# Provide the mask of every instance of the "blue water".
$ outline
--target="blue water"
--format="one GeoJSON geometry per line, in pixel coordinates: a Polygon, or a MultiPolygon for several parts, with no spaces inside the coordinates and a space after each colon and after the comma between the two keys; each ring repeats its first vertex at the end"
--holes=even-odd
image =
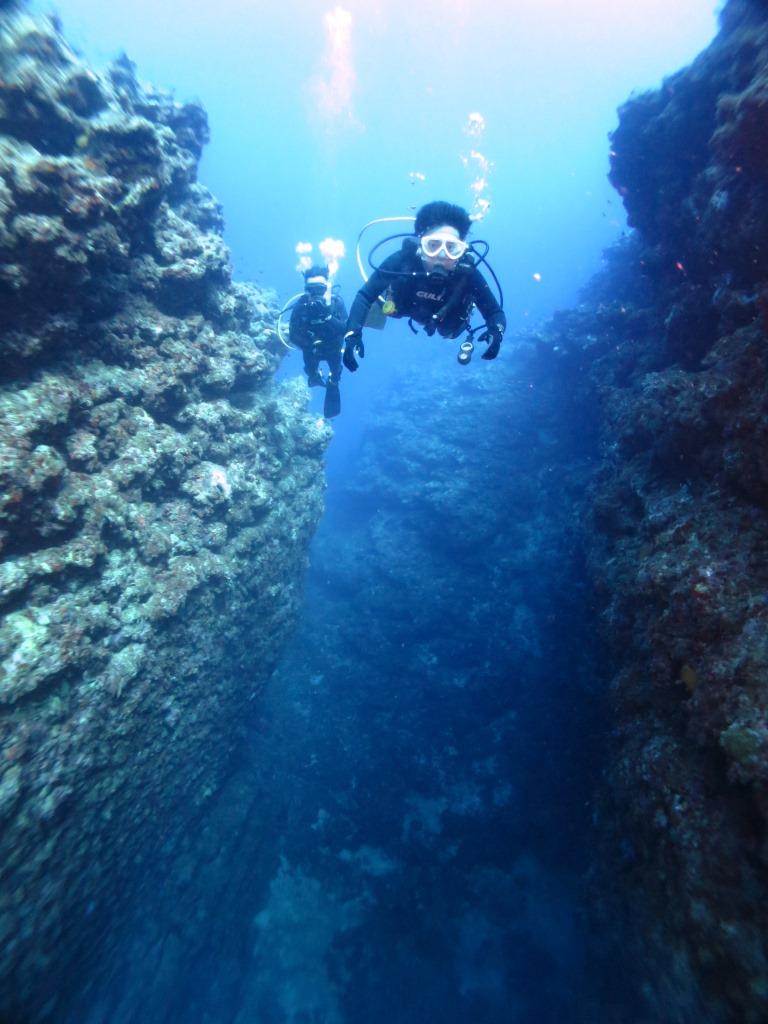
{"type": "Polygon", "coordinates": [[[605,180],[608,163],[607,133],[616,125],[615,111],[631,91],[651,87],[694,56],[715,33],[714,3],[678,0],[672,8],[658,0],[619,6],[603,1],[574,5],[558,0],[500,6],[488,0],[350,2],[339,5],[351,15],[349,46],[334,50],[323,18],[335,5],[308,0],[271,4],[229,0],[160,5],[149,0],[103,4],[96,0],[66,0],[56,4],[69,38],[92,58],[105,62],[123,49],[137,63],[141,79],[175,90],[181,100],[199,96],[209,113],[213,141],[204,155],[201,177],[223,204],[235,268],[240,275],[268,283],[286,297],[296,290],[294,246],[300,239],[317,243],[327,235],[345,240],[348,252],[338,280],[348,296],[359,284],[351,253],[359,228],[373,217],[410,213],[418,204],[439,196],[470,205],[472,177],[459,159],[475,146],[492,162],[487,193],[493,208],[480,233],[493,245],[494,263],[506,287],[510,320],[524,323],[574,299],[576,290],[598,263],[601,251],[624,228],[621,207],[605,180]],[[472,111],[482,113],[487,127],[479,140],[464,135],[465,120],[472,111]],[[324,87],[341,105],[332,115],[324,115],[318,91],[324,87]],[[413,171],[426,175],[414,184],[413,171]]]}
{"type": "MultiPolygon", "coordinates": [[[[219,1024],[408,1024],[425,1021],[519,1024],[642,1022],[641,974],[606,967],[585,911],[590,795],[600,771],[600,666],[578,554],[569,548],[562,510],[569,466],[590,456],[580,420],[568,438],[568,419],[546,398],[528,407],[525,386],[497,364],[472,366],[471,391],[456,391],[454,348],[390,324],[384,334],[369,333],[361,372],[343,377],[343,410],[328,457],[327,513],[314,547],[302,623],[267,693],[256,697],[243,754],[202,850],[216,870],[185,881],[203,909],[229,876],[221,917],[200,922],[206,932],[192,953],[175,934],[165,896],[141,907],[120,972],[108,964],[93,988],[87,1021],[210,1021],[219,1024]],[[376,493],[378,465],[405,458],[415,435],[433,448],[425,490],[440,476],[481,509],[460,531],[487,529],[483,544],[465,544],[443,524],[376,493]],[[535,510],[518,489],[495,490],[500,472],[536,481],[535,510]],[[449,453],[478,453],[484,469],[462,493],[463,464],[449,453]],[[495,432],[510,441],[502,460],[491,442],[495,432]],[[419,581],[408,591],[408,562],[418,566],[419,581]],[[158,950],[150,976],[143,959],[148,948],[158,950]],[[414,416],[414,394],[433,415],[414,416]],[[509,440],[510,419],[521,433],[509,440]],[[500,578],[497,565],[517,570],[500,578]]],[[[408,213],[437,197],[471,206],[473,176],[460,159],[476,147],[492,163],[485,191],[491,211],[473,233],[490,241],[492,262],[504,288],[511,340],[574,301],[608,245],[626,229],[620,204],[605,180],[615,110],[633,89],[651,87],[706,46],[715,29],[713,5],[699,2],[615,4],[349,2],[350,31],[333,42],[324,22],[327,4],[184,3],[68,1],[56,5],[68,36],[96,61],[126,50],[144,79],[205,102],[213,134],[199,176],[223,204],[236,276],[274,287],[284,301],[298,290],[295,243],[333,236],[347,245],[337,280],[349,305],[359,283],[353,253],[358,230],[373,217],[408,213]],[[473,111],[486,120],[480,139],[463,131],[473,111]]],[[[299,375],[301,361],[292,353],[279,372],[299,375]]],[[[71,1020],[87,1020],[81,1004],[71,1020]]]]}
{"type": "MultiPolygon", "coordinates": [[[[693,58],[715,33],[715,2],[646,0],[627,6],[600,0],[575,5],[561,0],[499,5],[489,0],[431,0],[417,5],[404,0],[356,1],[338,5],[351,15],[349,43],[335,49],[324,18],[336,5],[309,0],[269,4],[235,0],[157,4],[154,0],[63,0],[57,4],[36,0],[39,9],[59,11],[69,39],[93,60],[105,63],[123,50],[137,63],[140,79],[174,91],[180,99],[201,98],[209,114],[212,140],[203,157],[200,178],[222,202],[236,276],[272,286],[285,301],[300,288],[294,249],[299,240],[317,245],[325,236],[343,240],[348,251],[337,278],[348,304],[360,282],[353,255],[359,229],[374,217],[410,214],[422,203],[438,197],[471,206],[474,175],[460,160],[475,148],[492,163],[486,193],[492,211],[473,233],[490,241],[493,264],[503,284],[510,327],[523,328],[576,301],[579,289],[600,264],[602,250],[625,230],[623,208],[607,182],[609,132],[616,126],[616,110],[632,91],[650,88],[693,58]],[[479,140],[463,133],[469,114],[480,112],[487,126],[479,140]],[[332,116],[325,116],[319,98],[325,88],[340,104],[332,116]]],[[[368,346],[384,350],[345,390],[345,408],[330,461],[344,463],[373,397],[391,367],[412,357],[412,338],[402,323],[368,346]]],[[[300,360],[294,354],[284,372],[300,373],[300,360]]]]}

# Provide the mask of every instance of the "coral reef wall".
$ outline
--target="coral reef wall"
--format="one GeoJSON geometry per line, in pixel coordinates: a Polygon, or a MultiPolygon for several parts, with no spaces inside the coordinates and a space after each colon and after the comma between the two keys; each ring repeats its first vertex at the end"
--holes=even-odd
{"type": "Polygon", "coordinates": [[[73,963],[85,964],[92,948],[105,946],[105,921],[115,922],[145,870],[158,871],[222,781],[243,709],[275,662],[295,616],[308,545],[322,508],[322,456],[330,431],[307,415],[304,386],[272,383],[280,347],[272,329],[276,310],[271,294],[231,281],[220,208],[195,176],[208,125],[202,108],[138,85],[130,62],[123,60],[97,75],[68,48],[57,26],[8,3],[0,8],[0,602],[0,1014],[55,1015],[55,997],[73,963]]]}
{"type": "Polygon", "coordinates": [[[691,66],[665,81],[661,89],[630,99],[612,139],[612,180],[623,198],[634,233],[614,253],[580,309],[556,318],[548,343],[554,359],[570,360],[581,386],[598,396],[602,411],[603,460],[595,481],[591,569],[601,602],[604,630],[617,656],[612,692],[618,731],[604,824],[615,838],[609,854],[621,869],[645,938],[642,954],[661,1020],[758,1022],[768,1019],[768,955],[765,926],[768,912],[768,563],[768,390],[768,7],[756,0],[731,0],[724,9],[718,38],[691,66]]]}
{"type": "Polygon", "coordinates": [[[590,971],[579,881],[589,853],[590,794],[603,731],[604,688],[595,673],[594,645],[585,641],[591,611],[573,506],[583,494],[595,433],[582,430],[553,432],[558,416],[576,419],[566,376],[557,378],[530,353],[459,368],[453,342],[428,343],[434,366],[403,370],[387,403],[372,408],[358,451],[332,486],[332,500],[316,537],[300,629],[252,714],[250,751],[203,826],[194,832],[150,905],[138,904],[124,953],[59,1020],[78,1024],[142,1020],[148,1004],[162,1021],[238,1022],[300,1021],[392,1023],[573,1020],[574,1001],[591,1022],[642,1021],[630,1012],[601,1013],[619,971],[590,971]]]}

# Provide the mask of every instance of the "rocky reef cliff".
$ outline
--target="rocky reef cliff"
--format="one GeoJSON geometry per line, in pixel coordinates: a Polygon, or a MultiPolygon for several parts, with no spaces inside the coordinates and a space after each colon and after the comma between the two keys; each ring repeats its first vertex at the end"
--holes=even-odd
{"type": "Polygon", "coordinates": [[[434,340],[434,367],[400,374],[395,393],[369,413],[369,427],[333,494],[315,542],[304,611],[296,637],[250,717],[249,754],[150,902],[138,905],[123,954],[62,1020],[89,1024],[141,1020],[146,1004],[163,1008],[163,1020],[227,1022],[310,1020],[335,1024],[573,1019],[574,1000],[590,1022],[630,1020],[616,967],[603,979],[584,952],[589,938],[578,890],[589,851],[590,794],[602,746],[604,700],[588,626],[591,611],[574,506],[582,498],[594,437],[568,399],[569,388],[532,355],[458,367],[454,344],[434,340]],[[560,415],[583,423],[578,435],[552,429],[560,415]]]}
{"type": "MultiPolygon", "coordinates": [[[[500,363],[405,380],[364,441],[325,539],[300,649],[282,672],[294,688],[281,732],[247,712],[294,619],[308,543],[322,507],[321,462],[329,431],[306,415],[304,386],[272,383],[279,356],[271,295],[231,281],[219,207],[195,178],[208,127],[201,109],[140,86],[127,60],[98,75],[68,49],[57,28],[5,0],[0,16],[0,1019],[41,1021],[139,1019],[138,990],[189,1019],[205,1004],[215,1020],[226,992],[233,1020],[250,1018],[296,987],[295,945],[280,946],[278,890],[310,892],[308,921],[323,920],[323,906],[354,907],[338,933],[359,929],[365,955],[355,961],[333,932],[309,934],[306,1014],[344,977],[349,1020],[389,1014],[392,976],[406,979],[428,1018],[445,992],[444,964],[464,942],[470,976],[455,968],[454,987],[480,1012],[567,1016],[577,978],[587,1018],[705,1024],[758,1024],[768,1018],[768,800],[768,397],[768,10],[763,0],[728,0],[717,40],[692,66],[624,106],[612,143],[612,176],[634,227],[575,310],[562,313],[514,356],[509,341],[500,363]],[[581,960],[580,906],[546,917],[547,894],[570,886],[588,864],[588,817],[603,840],[591,873],[601,943],[630,967],[634,1017],[625,1013],[622,984],[581,960]],[[613,737],[601,730],[602,680],[593,617],[609,649],[613,737]],[[238,775],[227,771],[242,728],[256,753],[238,775]],[[223,949],[225,958],[194,992],[193,974],[223,949]],[[189,880],[208,871],[210,900],[204,907],[189,880]],[[587,806],[598,761],[605,770],[601,800],[587,806]],[[563,984],[551,993],[539,982],[556,964],[563,984]],[[99,952],[110,964],[100,980],[90,968],[99,952]],[[278,983],[263,965],[275,948],[278,983]],[[442,935],[430,962],[428,932],[442,935]]],[[[288,937],[302,932],[287,900],[288,937]]]]}
{"type": "MultiPolygon", "coordinates": [[[[570,402],[568,382],[530,351],[509,351],[494,364],[457,365],[454,343],[432,342],[433,367],[402,372],[387,402],[371,411],[368,429],[322,524],[299,635],[304,643],[281,663],[279,693],[294,697],[275,716],[283,752],[281,778],[292,779],[290,804],[281,809],[280,864],[266,894],[252,887],[251,938],[255,968],[247,970],[238,1022],[271,1019],[269,997],[293,1008],[296,1018],[351,1022],[633,1020],[618,997],[618,969],[603,980],[587,954],[590,937],[579,896],[581,875],[589,858],[590,794],[602,746],[604,700],[596,665],[576,506],[583,498],[595,438],[586,411],[570,402]],[[331,904],[320,954],[312,922],[311,885],[331,904]],[[300,998],[286,965],[307,977],[321,963],[329,982],[303,987],[300,998]],[[560,418],[582,424],[579,432],[554,429],[560,418]],[[287,898],[288,881],[298,897],[287,909],[287,898]]],[[[276,818],[275,797],[265,793],[264,804],[276,818]]]]}
{"type": "Polygon", "coordinates": [[[0,1014],[56,1015],[56,993],[75,960],[82,966],[148,868],[157,873],[223,780],[243,709],[272,669],[295,615],[308,546],[322,507],[322,456],[330,430],[307,415],[304,385],[275,386],[271,379],[280,357],[272,295],[232,281],[219,206],[195,176],[208,125],[202,108],[140,86],[127,59],[97,75],[68,48],[56,25],[4,2],[0,17],[0,602],[0,1014]]]}
{"type": "Polygon", "coordinates": [[[691,66],[623,106],[612,142],[612,181],[623,198],[634,233],[611,254],[605,273],[591,285],[586,306],[556,318],[547,342],[554,362],[571,361],[575,378],[600,401],[603,453],[594,488],[590,568],[600,601],[604,633],[616,654],[611,694],[618,724],[602,824],[614,838],[607,855],[620,869],[644,940],[639,950],[660,1020],[758,1022],[768,1019],[768,954],[765,925],[768,912],[768,564],[768,390],[768,8],[756,0],[731,0],[724,9],[719,37],[691,66]]]}

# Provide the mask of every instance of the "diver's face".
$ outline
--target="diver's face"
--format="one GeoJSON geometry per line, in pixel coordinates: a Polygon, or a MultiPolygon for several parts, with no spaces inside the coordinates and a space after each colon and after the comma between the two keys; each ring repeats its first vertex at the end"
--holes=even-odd
{"type": "Polygon", "coordinates": [[[443,272],[453,272],[465,247],[460,239],[459,232],[453,227],[449,225],[443,225],[431,230],[423,236],[420,249],[420,255],[425,269],[429,274],[438,268],[443,272]],[[461,252],[458,256],[454,254],[461,248],[461,252]]]}

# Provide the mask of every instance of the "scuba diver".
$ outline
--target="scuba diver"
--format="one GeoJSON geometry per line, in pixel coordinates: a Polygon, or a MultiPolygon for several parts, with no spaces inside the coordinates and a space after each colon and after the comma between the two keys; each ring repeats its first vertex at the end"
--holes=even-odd
{"type": "Polygon", "coordinates": [[[365,357],[362,330],[375,302],[383,316],[408,319],[413,330],[413,322],[421,325],[429,336],[436,333],[445,338],[457,338],[467,330],[469,337],[461,345],[457,360],[464,366],[470,361],[474,347],[472,338],[480,328],[471,328],[469,321],[473,309],[476,305],[485,321],[483,332],[478,339],[488,344],[481,357],[488,360],[497,358],[506,325],[505,313],[477,266],[486,259],[465,241],[471,225],[470,215],[461,207],[439,200],[422,206],[415,217],[414,234],[405,237],[400,249],[382,261],[356,295],[346,327],[343,363],[352,373],[358,369],[357,357],[365,357]]]}
{"type": "Polygon", "coordinates": [[[304,294],[299,297],[292,309],[289,326],[289,341],[302,351],[304,367],[310,387],[320,386],[325,387],[324,416],[330,419],[341,412],[339,381],[342,370],[342,350],[347,312],[343,301],[340,296],[331,290],[328,268],[319,266],[312,266],[304,272],[305,283],[304,294]],[[318,367],[321,360],[327,363],[329,372],[325,380],[318,367]]]}

